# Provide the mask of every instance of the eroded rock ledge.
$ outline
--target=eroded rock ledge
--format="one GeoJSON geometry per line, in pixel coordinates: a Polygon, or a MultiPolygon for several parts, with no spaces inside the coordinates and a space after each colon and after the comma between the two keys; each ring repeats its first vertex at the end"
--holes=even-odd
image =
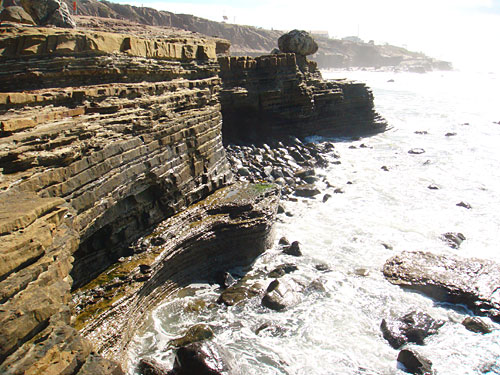
{"type": "Polygon", "coordinates": [[[388,281],[394,284],[419,291],[439,301],[452,303],[463,304],[472,310],[475,314],[488,316],[496,321],[500,321],[500,265],[492,261],[472,258],[464,258],[448,255],[440,255],[424,252],[404,252],[389,259],[384,266],[383,272],[388,281]]]}

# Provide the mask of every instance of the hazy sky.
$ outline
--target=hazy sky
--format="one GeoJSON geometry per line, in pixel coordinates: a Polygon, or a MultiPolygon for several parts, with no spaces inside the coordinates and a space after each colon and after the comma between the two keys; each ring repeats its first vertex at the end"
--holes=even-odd
{"type": "Polygon", "coordinates": [[[395,45],[406,46],[413,51],[421,51],[431,56],[451,61],[460,68],[475,66],[483,69],[500,70],[500,0],[420,0],[416,1],[400,0],[251,0],[244,1],[232,0],[187,0],[183,1],[157,0],[113,0],[118,2],[170,11],[176,13],[186,13],[221,22],[225,14],[231,23],[250,25],[285,30],[296,28],[307,30],[328,30],[331,36],[340,37],[357,34],[366,41],[373,39],[377,43],[387,42],[395,45]]]}

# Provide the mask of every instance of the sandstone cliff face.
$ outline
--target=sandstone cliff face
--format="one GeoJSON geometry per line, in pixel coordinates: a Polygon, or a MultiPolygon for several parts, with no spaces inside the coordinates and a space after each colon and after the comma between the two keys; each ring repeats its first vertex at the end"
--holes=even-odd
{"type": "Polygon", "coordinates": [[[0,373],[95,373],[97,367],[108,373],[118,370],[117,365],[90,354],[93,348],[70,326],[70,290],[87,282],[122,256],[134,252],[127,245],[147,228],[201,199],[229,182],[231,178],[222,144],[220,105],[217,98],[220,85],[214,40],[194,38],[153,40],[129,35],[33,28],[29,29],[7,27],[0,38],[0,161],[1,253],[0,286],[2,305],[0,312],[0,373]]]}
{"type": "Polygon", "coordinates": [[[365,84],[342,80],[328,82],[323,80],[314,62],[306,61],[304,57],[293,54],[264,55],[256,58],[244,57],[219,57],[223,87],[221,99],[223,118],[223,131],[225,142],[236,142],[241,141],[264,142],[270,139],[285,138],[289,136],[304,137],[314,135],[332,136],[367,135],[385,130],[386,123],[373,109],[373,94],[365,84]]]}

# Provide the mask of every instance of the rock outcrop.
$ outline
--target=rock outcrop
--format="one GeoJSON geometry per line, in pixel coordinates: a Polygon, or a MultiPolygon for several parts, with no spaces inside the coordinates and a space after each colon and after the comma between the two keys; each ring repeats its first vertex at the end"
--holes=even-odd
{"type": "Polygon", "coordinates": [[[25,24],[32,25],[36,25],[32,18],[22,7],[16,6],[10,6],[3,9],[0,13],[0,22],[15,23],[25,24]]]}
{"type": "Polygon", "coordinates": [[[61,0],[20,0],[22,6],[31,16],[37,25],[45,26],[47,25],[51,25],[64,28],[75,28],[76,24],[69,11],[67,4],[61,0]]]}
{"type": "Polygon", "coordinates": [[[463,258],[447,255],[440,255],[424,252],[404,252],[391,258],[385,263],[383,272],[387,280],[394,284],[419,291],[439,301],[463,304],[472,310],[475,314],[488,316],[496,321],[500,321],[500,266],[493,261],[470,258],[463,258]]]}
{"type": "Polygon", "coordinates": [[[314,54],[318,51],[318,46],[317,44],[310,34],[305,31],[301,30],[293,30],[281,36],[278,40],[278,44],[279,50],[283,53],[295,53],[302,56],[306,56],[314,54]]]}
{"type": "Polygon", "coordinates": [[[386,130],[386,123],[374,110],[372,93],[365,84],[346,80],[324,81],[314,62],[308,61],[302,56],[294,54],[263,55],[257,58],[243,57],[219,57],[221,69],[220,75],[223,81],[221,96],[224,142],[248,141],[264,142],[270,139],[284,139],[290,136],[303,137],[314,135],[333,136],[346,135],[369,135],[386,130]]]}

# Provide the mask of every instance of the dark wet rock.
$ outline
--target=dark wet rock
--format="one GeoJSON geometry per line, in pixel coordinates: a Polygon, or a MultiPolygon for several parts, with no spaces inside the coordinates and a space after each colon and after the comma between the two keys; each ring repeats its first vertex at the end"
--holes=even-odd
{"type": "Polygon", "coordinates": [[[169,375],[173,373],[165,366],[152,358],[141,358],[138,364],[137,369],[140,375],[169,375]]]}
{"type": "Polygon", "coordinates": [[[393,250],[393,246],[389,244],[385,243],[381,243],[384,248],[388,250],[393,250]]]}
{"type": "Polygon", "coordinates": [[[390,83],[394,83],[395,82],[394,79],[390,79],[386,82],[390,83]]]}
{"type": "Polygon", "coordinates": [[[326,202],[331,198],[331,195],[329,194],[325,194],[323,197],[322,201],[325,203],[326,202]]]}
{"type": "Polygon", "coordinates": [[[451,248],[458,249],[463,241],[467,239],[466,238],[462,233],[446,232],[448,233],[444,233],[441,237],[441,239],[447,243],[451,248]]]}
{"type": "Polygon", "coordinates": [[[222,272],[217,275],[216,280],[219,285],[223,288],[226,289],[236,284],[237,280],[228,272],[222,272]]]}
{"type": "Polygon", "coordinates": [[[278,204],[278,208],[277,213],[280,214],[284,213],[285,211],[285,210],[284,206],[280,204],[279,206],[278,204]]]}
{"type": "Polygon", "coordinates": [[[447,137],[455,136],[458,134],[455,132],[449,132],[444,135],[447,137]]]}
{"type": "Polygon", "coordinates": [[[367,145],[363,143],[358,147],[363,148],[372,148],[372,147],[367,145]]]}
{"type": "Polygon", "coordinates": [[[350,149],[356,149],[358,148],[354,145],[350,145],[349,148],[350,149]]]}
{"type": "Polygon", "coordinates": [[[244,167],[240,167],[237,171],[238,174],[242,176],[250,176],[250,172],[248,168],[244,167]]]}
{"type": "Polygon", "coordinates": [[[159,246],[163,245],[166,241],[163,237],[158,236],[151,239],[151,245],[155,246],[159,246]]]}
{"type": "Polygon", "coordinates": [[[286,246],[290,245],[290,244],[289,240],[285,237],[281,237],[278,243],[280,244],[278,245],[286,245],[286,246]]]}
{"type": "Polygon", "coordinates": [[[313,184],[317,182],[318,182],[319,179],[317,177],[313,176],[308,176],[303,179],[307,184],[313,184]]]}
{"type": "Polygon", "coordinates": [[[429,133],[426,131],[416,131],[413,133],[421,135],[425,135],[429,133]]]}
{"type": "Polygon", "coordinates": [[[425,150],[421,148],[413,148],[408,151],[409,154],[421,154],[425,153],[425,150]]]}
{"type": "Polygon", "coordinates": [[[292,212],[288,211],[287,212],[286,210],[285,215],[289,217],[293,217],[294,215],[292,212]]]}
{"type": "Polygon", "coordinates": [[[0,22],[18,23],[22,24],[35,25],[35,23],[32,18],[22,7],[18,6],[10,6],[3,9],[0,14],[0,22]]]}
{"type": "Polygon", "coordinates": [[[176,375],[220,375],[228,373],[228,367],[220,353],[215,346],[216,345],[205,343],[195,343],[179,348],[176,352],[173,369],[176,375]]]}
{"type": "Polygon", "coordinates": [[[425,375],[430,375],[434,374],[432,367],[432,362],[414,350],[412,349],[403,349],[398,353],[397,361],[405,367],[407,372],[414,374],[425,375]]]}
{"type": "Polygon", "coordinates": [[[431,190],[438,190],[439,188],[440,187],[434,184],[429,184],[427,188],[431,190]]]}
{"type": "Polygon", "coordinates": [[[298,267],[295,265],[290,263],[286,263],[281,265],[277,267],[269,273],[268,277],[277,278],[279,278],[287,274],[294,272],[298,270],[298,267]]]}
{"type": "Polygon", "coordinates": [[[351,185],[354,183],[351,181],[347,181],[346,183],[347,185],[351,185]]]}
{"type": "Polygon", "coordinates": [[[189,313],[198,313],[206,308],[207,308],[207,304],[204,299],[199,298],[188,302],[184,308],[184,312],[189,313]]]}
{"type": "Polygon", "coordinates": [[[403,252],[387,260],[382,271],[388,281],[396,285],[419,291],[438,301],[465,305],[477,315],[487,316],[496,321],[500,321],[500,265],[490,260],[484,260],[473,258],[465,258],[449,255],[441,255],[425,252],[403,252]]]}
{"type": "Polygon", "coordinates": [[[293,279],[286,279],[283,278],[274,280],[270,283],[262,300],[262,305],[276,311],[280,311],[293,306],[299,303],[301,299],[301,293],[304,289],[304,287],[293,279]]]}
{"type": "Polygon", "coordinates": [[[170,340],[168,343],[168,348],[178,348],[197,342],[199,342],[213,338],[214,334],[212,329],[208,325],[204,324],[197,324],[190,327],[183,336],[175,339],[170,340]]]}
{"type": "Polygon", "coordinates": [[[321,191],[315,187],[316,186],[310,184],[306,184],[306,185],[297,186],[294,193],[296,196],[305,197],[309,197],[307,198],[313,197],[321,193],[321,191]]]}
{"type": "Polygon", "coordinates": [[[258,335],[262,333],[266,333],[270,335],[271,336],[275,337],[283,335],[287,331],[284,327],[268,322],[266,322],[260,326],[255,330],[255,334],[258,335]]]}
{"type": "Polygon", "coordinates": [[[462,325],[463,325],[470,331],[478,333],[486,334],[492,332],[492,330],[491,326],[487,324],[484,320],[478,317],[467,317],[462,321],[462,325]]]}
{"type": "Polygon", "coordinates": [[[323,272],[330,271],[330,267],[326,264],[322,263],[315,265],[315,269],[321,272],[323,272]]]}
{"type": "Polygon", "coordinates": [[[341,188],[336,188],[334,191],[335,194],[343,194],[344,192],[345,191],[341,188]]]}
{"type": "Polygon", "coordinates": [[[443,321],[433,319],[431,316],[423,312],[413,311],[395,320],[389,320],[383,319],[380,327],[384,337],[394,349],[398,349],[406,343],[411,342],[420,345],[424,345],[424,339],[428,336],[437,333],[438,329],[444,325],[443,321]]]}
{"type": "Polygon", "coordinates": [[[143,274],[147,274],[152,273],[152,267],[149,265],[145,264],[141,264],[137,267],[139,267],[139,271],[143,274]]]}
{"type": "Polygon", "coordinates": [[[309,168],[307,169],[303,169],[299,170],[294,174],[296,178],[297,177],[303,179],[307,177],[314,176],[315,176],[315,171],[313,168],[309,168]]]}
{"type": "Polygon", "coordinates": [[[283,253],[294,256],[302,256],[301,250],[300,249],[300,245],[298,241],[294,241],[288,246],[283,249],[283,253]]]}
{"type": "Polygon", "coordinates": [[[217,303],[222,304],[222,303],[228,306],[232,306],[255,296],[260,293],[256,290],[247,286],[233,286],[226,289],[218,298],[217,303]]]}
{"type": "Polygon", "coordinates": [[[385,171],[389,171],[389,168],[388,167],[384,165],[384,166],[381,167],[381,170],[385,171]]]}
{"type": "Polygon", "coordinates": [[[463,207],[467,209],[471,209],[472,207],[469,203],[461,201],[462,202],[457,203],[456,206],[463,207]]]}

